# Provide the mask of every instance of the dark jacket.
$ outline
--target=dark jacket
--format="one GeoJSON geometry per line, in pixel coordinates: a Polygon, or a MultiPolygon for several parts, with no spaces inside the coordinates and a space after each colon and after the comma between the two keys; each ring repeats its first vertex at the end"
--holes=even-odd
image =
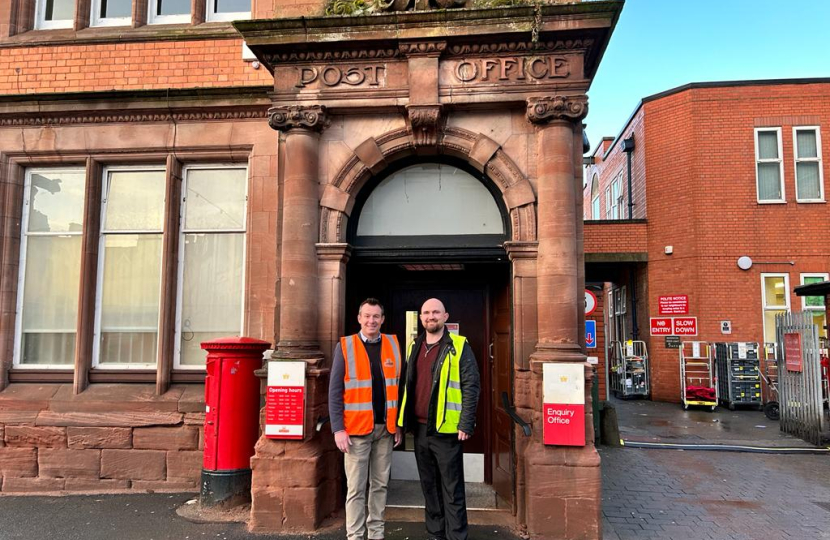
{"type": "MultiPolygon", "coordinates": [[[[476,412],[480,391],[480,378],[476,360],[469,343],[466,341],[461,355],[459,367],[461,381],[462,403],[462,409],[458,429],[470,435],[474,432],[476,421],[476,412]]],[[[421,334],[415,342],[407,361],[403,363],[399,389],[399,400],[403,401],[404,389],[407,389],[407,401],[403,415],[403,431],[414,431],[417,421],[414,414],[415,400],[415,389],[417,373],[417,358],[426,334],[421,334]]],[[[437,435],[436,424],[436,414],[439,382],[442,363],[447,360],[450,349],[453,345],[449,333],[445,329],[437,359],[433,366],[432,375],[432,385],[430,401],[428,412],[427,433],[431,435],[437,435]]]]}

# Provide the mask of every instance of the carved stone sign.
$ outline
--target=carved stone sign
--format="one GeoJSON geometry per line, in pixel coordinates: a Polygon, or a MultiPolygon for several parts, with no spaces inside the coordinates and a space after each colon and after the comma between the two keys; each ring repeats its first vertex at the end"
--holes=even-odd
{"type": "Polygon", "coordinates": [[[348,86],[360,86],[365,85],[377,87],[381,84],[385,69],[384,65],[337,65],[315,66],[300,66],[295,68],[297,73],[295,87],[301,88],[318,83],[325,87],[348,86]]]}
{"type": "Polygon", "coordinates": [[[559,78],[567,78],[571,73],[571,66],[568,58],[555,56],[538,57],[518,57],[484,58],[462,60],[455,63],[453,74],[457,81],[465,83],[478,82],[519,81],[525,81],[529,79],[541,80],[559,78]]]}

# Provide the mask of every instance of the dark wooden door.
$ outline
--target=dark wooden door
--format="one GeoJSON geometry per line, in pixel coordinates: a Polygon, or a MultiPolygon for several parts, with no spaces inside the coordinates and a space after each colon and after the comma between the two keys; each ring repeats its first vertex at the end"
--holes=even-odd
{"type": "Polygon", "coordinates": [[[503,408],[502,393],[506,393],[511,403],[513,402],[513,390],[511,352],[511,306],[509,288],[505,286],[493,289],[490,343],[491,357],[491,421],[492,425],[491,436],[491,457],[492,485],[497,494],[512,507],[514,503],[514,467],[512,435],[514,431],[512,421],[503,408]]]}

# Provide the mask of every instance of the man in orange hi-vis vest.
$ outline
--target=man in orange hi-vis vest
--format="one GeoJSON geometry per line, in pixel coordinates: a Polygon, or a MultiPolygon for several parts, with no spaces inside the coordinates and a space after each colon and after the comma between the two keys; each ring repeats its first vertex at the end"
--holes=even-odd
{"type": "Polygon", "coordinates": [[[375,298],[367,298],[359,307],[358,320],[361,329],[359,333],[341,338],[334,351],[329,390],[329,408],[331,424],[337,447],[343,452],[347,484],[346,511],[346,531],[348,540],[362,540],[368,528],[368,540],[384,540],[384,519],[393,448],[402,442],[402,432],[396,428],[398,413],[398,383],[401,367],[401,352],[396,336],[379,333],[384,319],[383,306],[375,298]],[[369,488],[367,517],[366,485],[368,481],[369,488]]]}

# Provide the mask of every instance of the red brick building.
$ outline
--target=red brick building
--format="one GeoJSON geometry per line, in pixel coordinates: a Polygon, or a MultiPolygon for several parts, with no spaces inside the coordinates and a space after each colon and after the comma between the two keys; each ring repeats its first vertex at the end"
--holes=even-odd
{"type": "Polygon", "coordinates": [[[599,456],[594,445],[591,407],[586,407],[584,447],[547,446],[543,439],[542,393],[544,366],[552,362],[578,364],[587,378],[586,399],[590,400],[591,370],[584,351],[581,169],[587,94],[624,2],[551,1],[495,8],[489,0],[407,0],[360,2],[342,0],[7,0],[0,10],[0,492],[197,489],[204,443],[204,355],[198,344],[213,337],[243,335],[273,343],[273,361],[305,361],[306,389],[303,441],[259,439],[252,462],[252,531],[312,531],[340,508],[341,457],[325,424],[330,356],[339,336],[356,331],[354,316],[361,299],[374,295],[387,306],[386,330],[405,337],[418,328],[407,323],[426,298],[439,295],[475,351],[484,384],[477,434],[465,447],[471,474],[493,491],[499,518],[535,537],[595,539],[601,535],[599,456]],[[534,428],[527,437],[518,418],[534,428]]]}
{"type": "Polygon", "coordinates": [[[619,329],[619,339],[645,339],[651,359],[652,399],[664,401],[680,401],[679,351],[667,348],[663,337],[650,337],[649,317],[658,317],[660,296],[687,295],[689,316],[696,317],[698,335],[685,340],[774,342],[774,314],[788,310],[813,309],[818,326],[825,327],[823,299],[798,297],[792,292],[796,286],[826,279],[830,270],[830,250],[823,240],[830,231],[830,219],[824,183],[829,173],[826,159],[830,151],[830,80],[826,79],[695,83],[644,98],[615,139],[605,138],[586,161],[584,192],[585,243],[587,281],[608,282],[606,294],[621,297],[618,307],[605,310],[609,330],[619,329]],[[746,270],[738,266],[740,257],[749,257],[753,262],[746,270]]]}

